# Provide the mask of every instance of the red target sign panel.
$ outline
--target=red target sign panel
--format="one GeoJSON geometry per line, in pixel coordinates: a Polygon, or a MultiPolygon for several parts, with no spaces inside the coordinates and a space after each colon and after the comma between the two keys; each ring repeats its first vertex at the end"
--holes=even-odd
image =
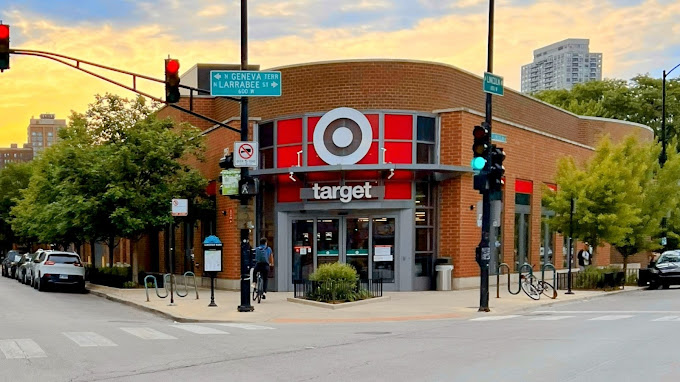
{"type": "Polygon", "coordinates": [[[253,141],[241,141],[234,143],[234,154],[233,161],[235,167],[258,167],[258,143],[253,141]]]}

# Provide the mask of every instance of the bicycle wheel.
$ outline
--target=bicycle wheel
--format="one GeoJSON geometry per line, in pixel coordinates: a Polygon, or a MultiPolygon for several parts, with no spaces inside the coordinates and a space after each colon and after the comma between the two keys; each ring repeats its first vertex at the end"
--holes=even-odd
{"type": "Polygon", "coordinates": [[[254,284],[251,282],[250,284],[252,288],[252,297],[253,301],[255,301],[257,297],[258,292],[257,285],[258,284],[254,284]]]}
{"type": "Polygon", "coordinates": [[[262,296],[263,292],[263,280],[260,274],[258,272],[257,283],[257,300],[258,304],[261,303],[262,296]]]}
{"type": "Polygon", "coordinates": [[[552,299],[556,299],[557,297],[557,292],[553,286],[553,285],[547,282],[540,281],[539,284],[539,289],[541,289],[543,294],[552,299]]]}
{"type": "Polygon", "coordinates": [[[528,276],[523,278],[521,285],[523,291],[531,298],[537,301],[540,297],[540,293],[536,286],[534,285],[533,280],[533,276],[528,276]]]}

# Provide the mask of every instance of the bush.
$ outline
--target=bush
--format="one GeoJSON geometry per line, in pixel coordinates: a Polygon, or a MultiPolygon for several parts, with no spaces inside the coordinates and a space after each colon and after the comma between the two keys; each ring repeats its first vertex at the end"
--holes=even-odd
{"type": "Polygon", "coordinates": [[[91,283],[96,284],[119,288],[124,288],[127,281],[132,281],[132,268],[128,266],[126,267],[117,267],[103,267],[99,268],[93,267],[88,267],[87,272],[87,277],[91,283]]]}
{"type": "Polygon", "coordinates": [[[622,268],[610,267],[601,268],[595,267],[588,267],[584,270],[579,272],[578,273],[574,282],[574,288],[579,289],[603,289],[609,286],[604,284],[606,273],[615,273],[622,272],[622,268]]]}
{"type": "Polygon", "coordinates": [[[138,286],[138,284],[136,282],[132,281],[126,281],[125,283],[124,281],[123,288],[129,289],[132,288],[137,288],[138,286]]]}
{"type": "Polygon", "coordinates": [[[307,295],[308,298],[318,301],[335,303],[355,301],[372,297],[367,290],[359,288],[358,282],[359,278],[355,268],[348,264],[332,263],[321,265],[315,272],[310,275],[310,279],[312,283],[311,291],[307,295]]]}

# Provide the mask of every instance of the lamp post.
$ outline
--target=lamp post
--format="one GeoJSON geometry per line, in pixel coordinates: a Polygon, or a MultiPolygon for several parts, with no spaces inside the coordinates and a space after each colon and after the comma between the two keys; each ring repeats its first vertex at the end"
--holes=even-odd
{"type": "Polygon", "coordinates": [[[570,200],[570,230],[569,234],[568,255],[568,281],[567,279],[568,291],[564,294],[574,294],[572,291],[572,272],[573,252],[572,248],[573,238],[573,218],[575,203],[573,195],[570,200]]]}
{"type": "Polygon", "coordinates": [[[666,106],[665,108],[666,100],[666,80],[667,76],[677,68],[680,67],[680,64],[678,64],[669,71],[667,73],[664,69],[662,77],[662,118],[661,122],[662,144],[662,152],[659,161],[662,168],[665,163],[667,158],[666,151],[667,140],[666,125],[666,106]]]}

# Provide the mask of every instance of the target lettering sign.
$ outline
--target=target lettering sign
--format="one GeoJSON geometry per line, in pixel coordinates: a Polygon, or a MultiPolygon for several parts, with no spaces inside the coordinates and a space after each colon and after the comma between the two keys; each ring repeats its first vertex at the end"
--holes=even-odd
{"type": "Polygon", "coordinates": [[[234,152],[233,163],[235,167],[258,167],[258,143],[253,141],[240,141],[234,143],[234,152]]]}

